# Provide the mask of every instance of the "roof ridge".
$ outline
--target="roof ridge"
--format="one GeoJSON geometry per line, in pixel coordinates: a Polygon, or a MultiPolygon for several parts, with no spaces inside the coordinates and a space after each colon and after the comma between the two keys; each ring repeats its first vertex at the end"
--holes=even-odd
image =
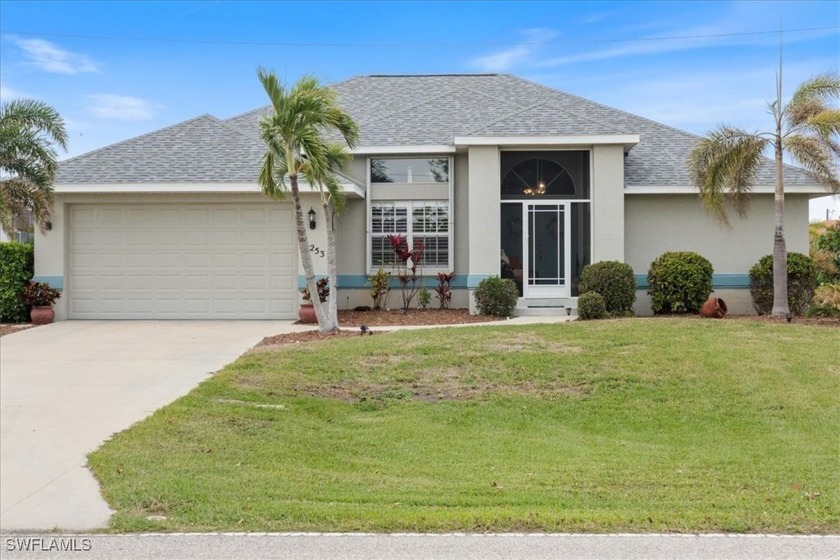
{"type": "Polygon", "coordinates": [[[525,107],[517,107],[515,111],[497,119],[486,123],[479,127],[468,132],[466,135],[470,136],[476,132],[494,125],[502,121],[516,116],[540,106],[546,103],[536,103],[538,104],[529,105],[525,107]]]}
{"type": "Polygon", "coordinates": [[[205,119],[209,119],[214,122],[221,124],[220,120],[216,117],[208,113],[195,117],[136,136],[80,154],[59,162],[60,166],[67,163],[72,162],[80,158],[85,157],[144,138],[197,121],[205,119]]]}

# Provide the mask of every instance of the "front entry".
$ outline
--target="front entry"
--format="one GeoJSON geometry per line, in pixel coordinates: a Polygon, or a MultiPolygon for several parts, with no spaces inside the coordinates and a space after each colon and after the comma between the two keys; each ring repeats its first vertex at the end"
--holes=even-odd
{"type": "Polygon", "coordinates": [[[552,298],[566,297],[570,296],[568,278],[570,247],[570,236],[565,233],[569,230],[568,223],[569,214],[566,210],[566,205],[562,203],[534,203],[523,205],[526,213],[523,223],[527,223],[527,232],[524,250],[524,298],[529,299],[552,298]]]}
{"type": "Polygon", "coordinates": [[[570,283],[571,253],[570,203],[553,201],[539,202],[527,202],[519,203],[502,203],[502,276],[508,276],[515,281],[522,297],[529,299],[565,298],[571,295],[570,283]]]}

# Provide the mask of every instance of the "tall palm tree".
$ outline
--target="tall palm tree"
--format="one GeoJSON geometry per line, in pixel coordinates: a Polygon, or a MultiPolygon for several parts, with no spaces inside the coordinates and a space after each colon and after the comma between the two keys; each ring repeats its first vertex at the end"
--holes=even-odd
{"type": "Polygon", "coordinates": [[[316,186],[319,190],[326,227],[327,235],[327,249],[326,253],[329,279],[328,318],[331,323],[338,326],[337,305],[337,269],[335,227],[335,216],[341,213],[345,206],[346,198],[337,181],[336,172],[343,170],[349,163],[352,157],[345,147],[338,143],[332,142],[327,144],[324,154],[327,164],[325,168],[317,169],[309,165],[303,169],[308,183],[316,186]]]}
{"type": "Polygon", "coordinates": [[[774,299],[772,315],[789,315],[787,287],[787,255],[784,231],[784,194],[783,157],[786,153],[792,160],[810,172],[815,181],[835,193],[840,192],[840,179],[838,173],[840,158],[840,109],[830,103],[840,97],[840,78],[834,73],[818,75],[801,84],[787,104],[782,103],[781,69],[777,78],[776,100],[768,105],[776,126],[773,131],[750,133],[739,128],[723,125],[717,128],[698,144],[689,157],[689,168],[703,204],[707,211],[727,224],[725,202],[730,201],[740,216],[746,216],[747,198],[765,150],[772,145],[775,162],[775,225],[773,249],[773,273],[774,299]]]}
{"type": "MultiPolygon", "coordinates": [[[[291,88],[284,87],[273,72],[259,68],[258,77],[271,103],[272,112],[260,121],[261,136],[267,147],[259,177],[259,182],[264,193],[273,199],[284,199],[287,194],[285,179],[289,178],[289,190],[292,196],[300,254],[308,288],[312,298],[320,331],[327,332],[339,329],[337,319],[331,318],[319,300],[311,254],[308,250],[308,239],[303,217],[298,180],[300,176],[308,177],[320,185],[329,186],[330,171],[335,162],[330,159],[331,149],[324,135],[336,132],[341,135],[348,146],[354,147],[358,137],[358,128],[350,116],[339,107],[335,93],[320,84],[316,78],[304,76],[291,88]]],[[[335,305],[335,282],[330,285],[331,305],[335,305]]]]}
{"type": "Polygon", "coordinates": [[[43,232],[52,210],[53,192],[52,182],[58,168],[57,155],[54,144],[66,150],[67,136],[63,120],[56,110],[41,102],[25,98],[2,104],[0,108],[0,227],[10,235],[14,233],[15,225],[28,213],[43,232]]]}

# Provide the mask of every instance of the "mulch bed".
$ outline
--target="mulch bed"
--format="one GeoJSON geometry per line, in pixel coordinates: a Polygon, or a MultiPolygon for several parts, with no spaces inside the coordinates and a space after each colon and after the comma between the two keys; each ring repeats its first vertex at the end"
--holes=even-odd
{"type": "Polygon", "coordinates": [[[371,327],[380,326],[427,325],[444,325],[482,323],[501,320],[493,317],[478,315],[470,315],[469,310],[465,309],[411,309],[402,314],[397,310],[360,311],[348,310],[338,310],[339,322],[342,327],[359,327],[364,324],[371,327]]]}
{"type": "Polygon", "coordinates": [[[30,323],[8,324],[10,323],[0,323],[0,337],[17,332],[31,328],[37,326],[30,323]]]}
{"type": "MultiPolygon", "coordinates": [[[[343,330],[330,333],[322,333],[316,330],[288,333],[266,337],[254,347],[256,348],[283,345],[330,340],[334,340],[338,338],[355,337],[361,336],[360,331],[351,331],[343,330]]],[[[366,335],[372,335],[379,334],[383,331],[369,331],[366,335]]]]}

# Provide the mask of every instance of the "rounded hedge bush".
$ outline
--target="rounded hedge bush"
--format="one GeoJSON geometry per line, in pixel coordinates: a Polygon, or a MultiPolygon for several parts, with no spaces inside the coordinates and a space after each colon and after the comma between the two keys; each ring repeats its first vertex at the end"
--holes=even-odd
{"type": "Polygon", "coordinates": [[[29,244],[23,244],[15,242],[0,243],[0,322],[24,322],[29,320],[27,306],[20,296],[21,290],[33,276],[33,246],[29,244]]]}
{"type": "Polygon", "coordinates": [[[579,296],[578,301],[578,315],[581,320],[602,319],[608,316],[604,297],[600,293],[593,291],[589,291],[579,296]]]}
{"type": "MultiPolygon", "coordinates": [[[[810,256],[795,252],[788,252],[787,257],[788,303],[791,312],[796,315],[802,315],[810,305],[816,286],[816,268],[810,256]]],[[[774,292],[773,285],[773,255],[765,255],[749,270],[750,292],[755,310],[760,314],[772,314],[774,292]]]]}
{"type": "Polygon", "coordinates": [[[697,313],[712,292],[713,267],[707,259],[694,252],[666,252],[652,262],[648,274],[650,288],[648,292],[652,299],[652,306],[654,313],[697,313]]]}
{"type": "Polygon", "coordinates": [[[603,261],[585,266],[581,272],[580,295],[595,291],[603,297],[606,307],[606,311],[611,315],[625,315],[632,314],[632,307],[636,298],[636,284],[632,266],[616,261],[603,261]]]}
{"type": "Polygon", "coordinates": [[[513,280],[492,276],[492,277],[482,280],[475,289],[474,296],[477,306],[481,314],[502,317],[510,317],[517,303],[518,297],[518,291],[516,285],[513,280]]]}

